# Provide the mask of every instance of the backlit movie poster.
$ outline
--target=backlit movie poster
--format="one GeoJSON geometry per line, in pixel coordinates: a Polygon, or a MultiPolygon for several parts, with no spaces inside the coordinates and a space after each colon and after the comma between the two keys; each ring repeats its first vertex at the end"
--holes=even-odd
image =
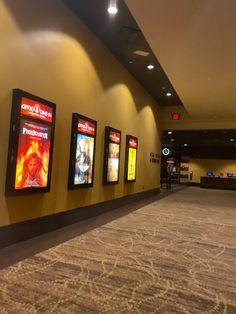
{"type": "Polygon", "coordinates": [[[119,179],[119,174],[120,152],[121,132],[112,128],[108,127],[106,127],[105,151],[104,164],[104,172],[103,183],[105,184],[114,183],[118,183],[119,179]]]}
{"type": "Polygon", "coordinates": [[[74,184],[87,184],[92,183],[92,166],[93,162],[94,146],[94,138],[92,138],[82,134],[78,134],[77,137],[76,159],[75,166],[75,171],[74,184]]]}
{"type": "Polygon", "coordinates": [[[84,187],[88,187],[93,185],[94,160],[95,148],[96,126],[96,121],[78,114],[74,113],[72,116],[72,127],[71,150],[69,178],[68,188],[84,187]]]}
{"type": "Polygon", "coordinates": [[[50,179],[53,141],[54,134],[55,114],[55,104],[18,89],[14,89],[13,94],[12,114],[9,145],[7,175],[6,180],[6,194],[20,193],[23,192],[46,191],[50,191],[50,179]]]}
{"type": "Polygon", "coordinates": [[[109,143],[108,163],[107,182],[114,182],[118,180],[119,168],[119,153],[120,145],[113,143],[109,143]]]}
{"type": "Polygon", "coordinates": [[[128,172],[127,177],[128,181],[135,180],[136,170],[136,149],[132,148],[129,148],[128,163],[128,172]]]}
{"type": "Polygon", "coordinates": [[[125,176],[125,180],[126,182],[131,181],[135,181],[136,179],[137,153],[137,146],[138,142],[137,138],[133,137],[134,136],[127,135],[126,144],[126,163],[125,176]]]}
{"type": "Polygon", "coordinates": [[[49,158],[50,150],[50,139],[51,131],[50,126],[34,122],[27,120],[21,119],[20,124],[19,140],[17,156],[16,170],[15,185],[15,189],[23,189],[29,187],[47,187],[48,175],[49,158]]]}

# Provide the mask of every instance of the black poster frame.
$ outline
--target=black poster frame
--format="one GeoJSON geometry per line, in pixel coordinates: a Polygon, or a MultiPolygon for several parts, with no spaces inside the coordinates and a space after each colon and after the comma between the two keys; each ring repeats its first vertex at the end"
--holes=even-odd
{"type": "Polygon", "coordinates": [[[134,136],[130,135],[126,135],[126,144],[125,161],[125,167],[124,182],[128,183],[129,182],[136,182],[137,170],[137,161],[138,143],[138,138],[134,136]],[[130,144],[129,145],[131,139],[135,140],[137,144],[136,149],[136,153],[135,170],[135,179],[131,180],[128,180],[128,174],[129,156],[129,148],[133,148],[135,147],[131,147],[130,144]]]}
{"type": "Polygon", "coordinates": [[[97,121],[94,120],[90,118],[77,113],[72,113],[71,135],[70,153],[69,164],[68,188],[69,189],[77,189],[82,188],[93,187],[94,181],[95,156],[96,154],[96,141],[97,125],[97,121]],[[90,137],[94,139],[93,155],[92,170],[92,182],[90,183],[76,184],[74,183],[75,173],[76,157],[77,141],[77,136],[78,134],[87,135],[85,136],[90,137]],[[78,131],[78,123],[80,119],[88,122],[93,124],[95,129],[94,134],[93,136],[85,133],[85,132],[78,131]]]}
{"type": "Polygon", "coordinates": [[[103,176],[103,185],[112,185],[117,184],[119,183],[120,165],[121,146],[121,131],[117,129],[113,128],[109,126],[106,126],[105,129],[105,133],[104,152],[104,157],[103,176]],[[109,149],[109,145],[110,143],[114,143],[118,145],[119,145],[119,158],[118,165],[118,176],[116,181],[109,181],[107,180],[108,174],[108,167],[109,149]],[[118,133],[119,133],[120,137],[120,140],[119,144],[116,142],[111,140],[110,137],[111,132],[118,133]]]}
{"type": "Polygon", "coordinates": [[[8,152],[7,166],[5,186],[5,196],[17,195],[21,195],[39,193],[50,192],[53,154],[54,138],[55,125],[56,111],[56,104],[52,102],[39,97],[27,92],[20,89],[13,89],[12,103],[11,116],[9,137],[8,152]],[[27,187],[20,189],[16,189],[15,186],[17,159],[18,150],[20,134],[20,124],[21,120],[47,126],[50,127],[50,144],[49,155],[48,168],[47,185],[44,187],[27,187]],[[21,106],[23,96],[24,97],[32,101],[38,102],[46,106],[51,108],[52,112],[52,122],[44,121],[38,119],[33,117],[30,117],[21,113],[21,106]]]}

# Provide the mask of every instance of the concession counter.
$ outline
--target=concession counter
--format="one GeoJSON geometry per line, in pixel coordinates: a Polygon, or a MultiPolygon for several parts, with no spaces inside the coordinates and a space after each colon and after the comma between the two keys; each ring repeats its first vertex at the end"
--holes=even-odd
{"type": "Polygon", "coordinates": [[[220,177],[212,177],[202,176],[201,178],[200,187],[203,188],[224,189],[235,190],[236,190],[236,178],[220,177]]]}

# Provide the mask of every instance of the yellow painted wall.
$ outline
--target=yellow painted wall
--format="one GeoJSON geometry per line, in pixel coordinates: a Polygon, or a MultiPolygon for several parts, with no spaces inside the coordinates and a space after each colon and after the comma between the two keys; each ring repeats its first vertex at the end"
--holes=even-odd
{"type": "Polygon", "coordinates": [[[139,84],[94,36],[66,5],[62,0],[0,0],[0,70],[0,104],[1,112],[0,135],[0,226],[6,225],[71,209],[159,187],[159,165],[149,162],[149,152],[160,153],[160,138],[158,106],[139,84]],[[19,88],[56,103],[57,107],[57,113],[52,174],[51,192],[45,194],[11,197],[5,197],[4,193],[12,94],[12,88],[19,88]],[[94,188],[68,191],[67,187],[71,118],[71,112],[77,112],[98,121],[94,188]],[[120,184],[112,186],[102,186],[104,134],[104,129],[106,125],[122,130],[121,166],[120,171],[120,184]],[[124,174],[125,134],[135,135],[139,141],[137,182],[131,184],[123,183],[124,174]]]}
{"type": "Polygon", "coordinates": [[[230,172],[234,173],[235,176],[236,174],[236,160],[225,160],[205,159],[191,159],[189,162],[189,172],[193,171],[193,178],[192,182],[199,183],[200,183],[200,177],[202,176],[206,176],[207,171],[213,171],[214,175],[219,177],[220,173],[223,173],[225,177],[227,173],[230,172]]]}
{"type": "Polygon", "coordinates": [[[213,119],[198,119],[191,117],[183,106],[170,106],[166,107],[161,107],[160,112],[162,127],[163,130],[185,130],[218,129],[234,129],[236,124],[236,119],[234,118],[226,120],[222,119],[217,119],[213,117],[211,118],[213,119]],[[172,121],[171,118],[172,113],[180,113],[181,117],[180,120],[176,121],[172,121]]]}

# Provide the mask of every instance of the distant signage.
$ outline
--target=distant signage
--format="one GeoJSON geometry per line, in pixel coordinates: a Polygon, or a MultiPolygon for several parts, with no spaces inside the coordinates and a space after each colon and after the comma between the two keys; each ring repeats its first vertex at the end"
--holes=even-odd
{"type": "Polygon", "coordinates": [[[110,131],[109,136],[110,141],[117,143],[120,143],[120,139],[121,135],[119,132],[110,131]]]}
{"type": "Polygon", "coordinates": [[[21,108],[20,113],[29,117],[45,121],[50,122],[52,122],[53,113],[53,109],[51,107],[34,100],[35,99],[31,99],[24,97],[22,97],[21,104],[21,108]]]}
{"type": "Polygon", "coordinates": [[[96,123],[92,122],[82,119],[78,119],[78,132],[85,134],[92,135],[92,136],[96,134],[95,133],[96,123]]]}
{"type": "Polygon", "coordinates": [[[156,153],[152,153],[151,151],[150,156],[150,162],[153,163],[160,163],[160,155],[156,153]]]}
{"type": "Polygon", "coordinates": [[[172,119],[173,121],[180,120],[180,114],[178,113],[173,113],[172,115],[172,119]]]}
{"type": "Polygon", "coordinates": [[[166,156],[170,155],[170,149],[168,148],[163,148],[162,153],[165,157],[166,156]]]}

